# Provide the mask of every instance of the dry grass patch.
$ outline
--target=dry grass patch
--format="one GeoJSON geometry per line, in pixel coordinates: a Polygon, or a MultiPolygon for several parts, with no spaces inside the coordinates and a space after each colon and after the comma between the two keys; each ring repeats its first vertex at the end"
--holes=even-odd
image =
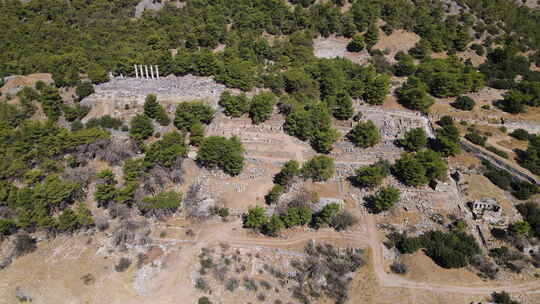
{"type": "Polygon", "coordinates": [[[417,281],[424,281],[434,283],[454,284],[460,286],[469,286],[473,284],[477,284],[482,283],[482,280],[475,274],[465,268],[451,269],[445,269],[435,264],[432,259],[428,257],[421,251],[414,252],[416,253],[402,255],[402,260],[408,268],[408,272],[404,277],[417,281]]]}
{"type": "Polygon", "coordinates": [[[420,36],[414,33],[400,29],[398,30],[394,30],[391,35],[387,35],[381,31],[379,32],[380,38],[378,42],[373,46],[373,49],[376,49],[389,52],[387,56],[386,56],[391,62],[395,62],[394,58],[395,54],[401,51],[406,52],[410,49],[415,46],[416,43],[420,41],[420,36]]]}
{"type": "Polygon", "coordinates": [[[500,189],[485,177],[483,175],[474,174],[470,175],[466,175],[464,180],[468,183],[467,198],[472,201],[477,200],[488,197],[496,199],[501,206],[503,210],[503,214],[507,215],[511,215],[516,213],[516,211],[504,190],[500,189]]]}

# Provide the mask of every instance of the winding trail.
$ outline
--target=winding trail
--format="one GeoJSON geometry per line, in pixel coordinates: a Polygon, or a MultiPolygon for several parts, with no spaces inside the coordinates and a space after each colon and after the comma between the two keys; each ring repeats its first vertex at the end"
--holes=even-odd
{"type": "MultiPolygon", "coordinates": [[[[297,235],[290,239],[281,240],[277,239],[263,239],[255,237],[240,237],[233,231],[222,231],[214,235],[212,239],[228,243],[232,245],[251,246],[264,246],[278,248],[284,246],[288,246],[312,240],[345,240],[370,247],[372,252],[373,270],[378,282],[381,287],[403,288],[436,292],[474,294],[489,294],[495,291],[499,292],[503,291],[514,293],[540,294],[540,281],[518,284],[498,284],[478,286],[462,286],[446,284],[440,284],[410,280],[386,271],[384,265],[383,244],[379,239],[374,215],[369,214],[364,217],[364,222],[367,229],[366,235],[362,235],[358,233],[344,232],[333,232],[329,231],[319,232],[305,232],[297,235]]],[[[210,240],[199,240],[204,242],[210,240]]]]}

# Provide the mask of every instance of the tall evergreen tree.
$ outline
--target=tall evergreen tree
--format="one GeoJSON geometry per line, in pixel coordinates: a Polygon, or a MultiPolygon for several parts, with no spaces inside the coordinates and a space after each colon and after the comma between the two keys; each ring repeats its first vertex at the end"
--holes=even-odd
{"type": "Polygon", "coordinates": [[[157,101],[157,96],[153,94],[148,94],[145,100],[144,107],[144,114],[150,118],[154,119],[156,118],[159,111],[160,106],[158,102],[157,101]]]}

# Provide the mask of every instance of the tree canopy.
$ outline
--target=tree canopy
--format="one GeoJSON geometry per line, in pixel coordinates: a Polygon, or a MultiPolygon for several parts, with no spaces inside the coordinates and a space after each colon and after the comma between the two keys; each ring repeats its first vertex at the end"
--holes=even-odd
{"type": "Polygon", "coordinates": [[[158,103],[156,95],[150,94],[145,98],[144,109],[144,114],[150,118],[157,120],[160,125],[165,126],[170,124],[170,119],[167,114],[164,108],[158,103]]]}
{"type": "Polygon", "coordinates": [[[190,102],[183,102],[179,104],[176,109],[176,113],[174,121],[174,125],[180,130],[185,132],[190,130],[193,125],[197,123],[209,124],[214,118],[215,112],[210,106],[206,104],[201,101],[194,101],[190,102]]]}
{"type": "Polygon", "coordinates": [[[311,179],[314,181],[325,181],[333,177],[335,171],[335,167],[333,159],[327,156],[323,155],[319,155],[314,157],[310,160],[304,164],[301,170],[302,176],[307,179],[311,179]]]}
{"type": "Polygon", "coordinates": [[[359,52],[363,50],[365,46],[365,44],[364,37],[360,35],[354,35],[352,39],[347,46],[347,50],[351,52],[359,52]]]}
{"type": "Polygon", "coordinates": [[[284,187],[285,187],[289,186],[292,181],[300,172],[300,165],[297,161],[293,160],[290,160],[283,164],[282,168],[279,173],[275,175],[273,179],[275,183],[284,187]]]}
{"type": "Polygon", "coordinates": [[[244,227],[247,228],[251,228],[253,229],[260,228],[268,222],[268,218],[265,213],[265,209],[261,207],[257,206],[256,207],[250,208],[247,213],[244,217],[244,227]]]}
{"type": "Polygon", "coordinates": [[[178,132],[174,131],[164,135],[163,138],[151,144],[147,147],[145,157],[145,161],[150,165],[160,165],[166,167],[171,167],[175,165],[178,160],[186,156],[187,150],[185,143],[185,136],[178,132]]]}
{"type": "Polygon", "coordinates": [[[132,119],[130,123],[131,127],[129,132],[131,137],[139,142],[149,138],[149,137],[153,135],[154,131],[154,127],[151,120],[148,116],[139,114],[132,119]]]}
{"type": "Polygon", "coordinates": [[[426,84],[419,79],[418,77],[414,76],[410,76],[407,80],[407,82],[402,85],[402,87],[396,90],[396,94],[398,97],[398,101],[406,107],[413,110],[418,110],[422,112],[427,112],[430,107],[436,102],[427,92],[428,88],[426,84]]]}
{"type": "Polygon", "coordinates": [[[407,185],[416,187],[424,185],[433,180],[443,180],[446,178],[447,166],[443,159],[435,152],[431,150],[426,150],[415,153],[409,153],[403,154],[401,158],[397,160],[393,167],[393,173],[401,182],[407,185]]]}
{"type": "Polygon", "coordinates": [[[182,200],[182,194],[174,191],[166,191],[158,193],[154,196],[150,196],[143,199],[141,203],[138,204],[138,207],[141,212],[146,215],[161,216],[168,214],[174,213],[179,207],[182,200]]]}
{"type": "Polygon", "coordinates": [[[451,97],[460,95],[469,92],[476,92],[484,86],[484,76],[473,68],[465,65],[455,56],[451,56],[446,59],[430,59],[423,62],[418,66],[415,74],[420,80],[426,84],[431,94],[437,97],[451,97]]]}
{"type": "Polygon", "coordinates": [[[466,111],[472,111],[475,105],[475,101],[469,97],[465,96],[459,96],[451,105],[455,108],[466,111]]]}
{"type": "Polygon", "coordinates": [[[366,122],[361,122],[355,125],[350,131],[347,135],[347,138],[355,145],[359,147],[366,148],[371,147],[377,144],[380,140],[380,135],[378,129],[372,121],[368,121],[366,122]]]}
{"type": "Polygon", "coordinates": [[[421,248],[425,248],[425,252],[435,263],[444,268],[460,268],[469,265],[471,258],[481,252],[480,248],[474,237],[463,232],[457,231],[444,232],[442,231],[428,231],[417,237],[409,237],[404,234],[394,233],[389,235],[390,242],[402,253],[412,253],[421,248]]]}
{"type": "Polygon", "coordinates": [[[528,147],[526,151],[520,155],[519,160],[520,165],[526,168],[535,174],[540,176],[540,134],[532,137],[529,141],[528,147]]]}
{"type": "Polygon", "coordinates": [[[427,146],[428,140],[427,135],[424,129],[420,127],[421,128],[414,128],[406,132],[404,138],[398,140],[399,145],[406,149],[408,151],[418,151],[427,146]]]}
{"type": "Polygon", "coordinates": [[[366,199],[368,208],[375,213],[379,213],[391,209],[394,205],[394,204],[398,202],[400,197],[400,191],[396,188],[392,186],[387,186],[389,187],[384,187],[378,190],[375,194],[371,196],[366,199]]]}
{"type": "Polygon", "coordinates": [[[250,101],[245,94],[236,95],[232,95],[230,91],[225,91],[220,95],[219,105],[224,108],[224,113],[228,116],[235,117],[239,117],[248,112],[250,108],[250,101]]]}
{"type": "Polygon", "coordinates": [[[385,177],[387,177],[390,173],[390,164],[386,160],[381,160],[376,163],[359,168],[355,171],[355,175],[351,176],[350,180],[354,186],[361,187],[373,188],[380,185],[385,177]]]}
{"type": "Polygon", "coordinates": [[[251,103],[249,110],[249,115],[252,120],[253,124],[259,124],[267,120],[272,115],[273,107],[276,101],[275,95],[271,93],[260,93],[252,98],[251,103]]]}
{"type": "Polygon", "coordinates": [[[209,136],[204,139],[201,144],[197,156],[197,162],[202,166],[210,168],[220,168],[226,173],[232,175],[236,175],[240,174],[244,166],[244,149],[240,140],[236,137],[226,138],[218,136],[209,136]]]}

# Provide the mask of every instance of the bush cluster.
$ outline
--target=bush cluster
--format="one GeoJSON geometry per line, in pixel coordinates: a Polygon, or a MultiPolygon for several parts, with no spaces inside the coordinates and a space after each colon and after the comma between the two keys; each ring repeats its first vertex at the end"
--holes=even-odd
{"type": "Polygon", "coordinates": [[[361,249],[347,248],[344,253],[331,245],[327,244],[308,244],[304,250],[308,257],[303,260],[296,260],[290,263],[295,269],[297,274],[293,279],[300,286],[293,289],[293,297],[302,303],[311,303],[311,299],[315,300],[325,295],[337,304],[345,303],[349,300],[348,292],[351,282],[349,276],[354,273],[365,264],[362,257],[363,253],[361,249]],[[317,279],[323,277],[327,278],[326,284],[320,284],[317,279]]]}
{"type": "Polygon", "coordinates": [[[393,173],[400,181],[406,185],[416,187],[424,185],[434,180],[443,180],[446,178],[447,166],[446,164],[439,154],[431,150],[425,150],[414,153],[409,153],[403,154],[401,158],[397,160],[392,169],[393,173]]]}
{"type": "Polygon", "coordinates": [[[470,132],[472,133],[467,133],[464,137],[469,141],[477,145],[484,146],[487,140],[487,137],[481,135],[476,132],[470,132]]]}
{"type": "Polygon", "coordinates": [[[521,200],[525,200],[529,198],[540,191],[537,186],[529,182],[519,180],[513,177],[510,173],[505,170],[495,168],[487,163],[484,163],[485,168],[484,175],[486,177],[494,184],[500,188],[506,191],[510,191],[513,196],[521,200]]]}
{"type": "Polygon", "coordinates": [[[347,135],[347,137],[354,145],[358,147],[365,148],[371,147],[377,144],[380,140],[380,135],[378,129],[372,121],[368,121],[366,122],[361,122],[355,125],[350,131],[347,135]]]}
{"type": "Polygon", "coordinates": [[[407,151],[418,151],[426,147],[428,143],[428,138],[426,133],[423,128],[413,128],[405,133],[404,138],[397,140],[397,143],[407,151]]]}
{"type": "Polygon", "coordinates": [[[409,237],[404,234],[396,233],[391,233],[388,237],[392,246],[394,246],[402,253],[411,253],[423,248],[428,256],[436,263],[440,266],[446,268],[460,268],[469,265],[472,257],[481,253],[480,248],[473,237],[462,232],[452,231],[448,232],[436,231],[428,231],[417,237],[409,237]]]}
{"type": "Polygon", "coordinates": [[[160,216],[169,214],[173,214],[179,207],[182,200],[182,194],[174,191],[166,191],[158,193],[154,196],[150,196],[143,199],[138,205],[139,210],[145,215],[160,216]]]}
{"type": "Polygon", "coordinates": [[[431,145],[432,149],[438,152],[445,157],[454,156],[460,153],[460,134],[459,129],[455,126],[453,118],[449,116],[443,116],[438,123],[442,127],[436,130],[437,132],[435,140],[431,145]]]}
{"type": "Polygon", "coordinates": [[[529,142],[527,150],[520,154],[518,160],[519,164],[525,168],[529,170],[535,174],[540,176],[540,135],[537,135],[529,139],[529,142]]]}
{"type": "Polygon", "coordinates": [[[150,118],[156,120],[161,126],[165,126],[169,125],[171,121],[162,105],[161,106],[157,100],[157,97],[153,94],[151,94],[146,97],[144,105],[144,114],[150,118]]]}
{"type": "Polygon", "coordinates": [[[85,125],[86,128],[91,128],[102,127],[100,128],[119,130],[123,125],[123,124],[122,120],[115,118],[114,118],[109,115],[106,115],[99,118],[95,118],[89,119],[85,125]]]}
{"type": "Polygon", "coordinates": [[[511,136],[519,140],[523,140],[524,141],[534,138],[534,135],[529,134],[527,130],[521,129],[515,129],[514,131],[509,134],[511,136]]]}
{"type": "Polygon", "coordinates": [[[355,171],[355,175],[351,176],[349,179],[354,186],[360,187],[373,188],[378,186],[382,183],[383,179],[389,175],[391,166],[389,162],[384,160],[380,160],[372,165],[365,166],[360,168],[355,171]]]}
{"type": "Polygon", "coordinates": [[[324,155],[320,155],[314,157],[308,161],[300,168],[300,165],[297,161],[291,160],[285,163],[282,167],[281,171],[274,176],[274,182],[275,184],[268,194],[264,197],[267,204],[273,204],[277,202],[282,194],[288,189],[295,177],[301,176],[305,179],[310,179],[314,181],[325,181],[331,178],[335,172],[335,167],[333,159],[324,155]]]}
{"type": "Polygon", "coordinates": [[[394,206],[394,204],[398,202],[400,198],[400,191],[396,188],[392,186],[384,187],[380,189],[373,195],[366,198],[366,204],[369,209],[374,213],[378,213],[389,210],[394,206]]]}
{"type": "Polygon", "coordinates": [[[516,206],[517,209],[524,219],[530,226],[532,235],[536,237],[540,237],[540,209],[535,203],[531,202],[526,202],[528,203],[523,203],[516,206]]]}
{"type": "Polygon", "coordinates": [[[236,137],[226,138],[218,136],[210,136],[203,139],[197,155],[197,163],[203,167],[212,168],[220,168],[226,173],[232,175],[236,175],[240,174],[244,166],[244,149],[240,140],[236,137]]]}
{"type": "Polygon", "coordinates": [[[453,107],[464,111],[472,111],[475,105],[476,104],[474,100],[469,97],[465,96],[460,96],[452,103],[451,104],[453,107]]]}
{"type": "Polygon", "coordinates": [[[344,230],[358,222],[357,218],[348,212],[340,209],[339,205],[332,203],[323,207],[321,211],[314,213],[309,206],[305,205],[295,206],[290,206],[282,212],[268,216],[266,209],[258,206],[249,209],[243,218],[243,224],[245,228],[258,230],[263,233],[270,236],[278,236],[280,231],[286,228],[291,228],[297,226],[309,225],[310,227],[319,228],[329,226],[339,231],[344,230]]]}

